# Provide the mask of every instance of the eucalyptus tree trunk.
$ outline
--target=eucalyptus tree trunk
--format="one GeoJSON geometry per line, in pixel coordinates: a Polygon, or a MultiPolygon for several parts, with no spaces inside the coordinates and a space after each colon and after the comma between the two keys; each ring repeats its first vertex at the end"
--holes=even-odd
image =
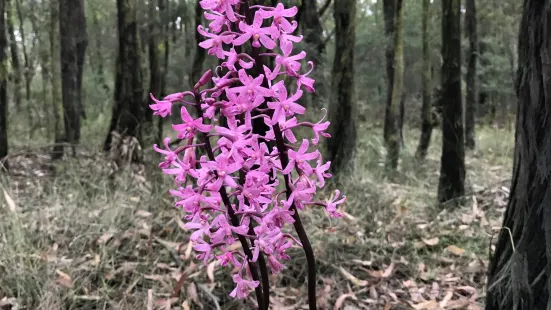
{"type": "Polygon", "coordinates": [[[12,4],[12,0],[5,0],[6,21],[9,38],[11,56],[11,60],[13,79],[13,93],[15,104],[16,109],[19,110],[21,109],[21,104],[22,100],[21,95],[21,89],[22,79],[21,66],[19,56],[19,52],[15,34],[14,20],[12,4]]]}
{"type": "Polygon", "coordinates": [[[16,5],[16,10],[18,15],[19,23],[19,34],[21,38],[23,54],[24,58],[24,65],[25,69],[24,72],[25,82],[26,98],[27,104],[30,104],[31,94],[31,86],[33,74],[33,70],[32,65],[27,48],[26,33],[24,27],[24,20],[20,0],[14,0],[16,5]]]}
{"type": "Polygon", "coordinates": [[[7,157],[8,153],[7,114],[8,113],[7,108],[8,104],[7,99],[7,81],[8,77],[7,68],[7,60],[6,49],[8,44],[6,34],[6,23],[5,19],[6,1],[0,1],[0,173],[8,169],[8,164],[7,157]]]}
{"type": "Polygon", "coordinates": [[[404,110],[403,93],[404,83],[403,78],[404,74],[403,31],[403,0],[383,0],[385,20],[385,32],[388,40],[386,53],[387,69],[387,99],[385,112],[384,135],[387,151],[386,168],[391,171],[397,169],[399,160],[402,141],[403,112],[404,110]]]}
{"type": "Polygon", "coordinates": [[[329,108],[329,119],[331,122],[329,129],[332,138],[327,140],[329,159],[332,163],[331,170],[336,173],[341,172],[350,171],[353,164],[353,160],[356,142],[356,132],[354,114],[355,107],[354,88],[354,62],[355,32],[356,0],[339,0],[334,2],[334,9],[333,14],[335,22],[335,30],[336,46],[332,72],[332,87],[331,98],[329,108]]]}
{"type": "Polygon", "coordinates": [[[431,69],[430,50],[429,48],[430,44],[429,39],[430,41],[428,26],[430,19],[430,0],[423,0],[422,7],[422,52],[423,56],[422,73],[422,111],[421,113],[422,125],[420,138],[416,154],[417,159],[425,159],[429,147],[432,134],[433,124],[432,115],[431,92],[430,86],[431,82],[431,69]]]}
{"type": "Polygon", "coordinates": [[[318,102],[321,98],[325,98],[327,85],[324,80],[323,73],[323,69],[324,64],[323,59],[323,53],[325,49],[325,45],[322,25],[317,7],[317,0],[302,0],[302,4],[299,11],[300,17],[300,23],[303,33],[309,60],[312,60],[316,66],[316,69],[313,76],[316,81],[316,92],[305,96],[306,100],[310,99],[311,102],[305,104],[310,105],[311,104],[316,107],[324,106],[318,102]]]}
{"type": "Polygon", "coordinates": [[[81,117],[85,119],[86,117],[85,107],[82,96],[82,87],[86,52],[88,45],[88,38],[86,22],[85,5],[84,0],[73,0],[75,7],[75,21],[73,26],[75,33],[76,48],[77,70],[76,74],[77,86],[77,102],[79,110],[81,117]]]}
{"type": "Polygon", "coordinates": [[[465,106],[465,146],[470,149],[474,149],[476,144],[475,139],[475,124],[476,102],[476,95],[477,91],[476,78],[478,51],[477,18],[476,13],[476,7],[475,0],[466,0],[465,27],[469,42],[469,50],[467,58],[468,60],[466,82],[467,90],[465,106]]]}
{"type": "Polygon", "coordinates": [[[135,137],[141,145],[142,140],[141,127],[144,120],[143,87],[142,83],[141,62],[138,32],[137,17],[137,5],[135,0],[117,0],[118,39],[119,43],[116,65],[115,92],[112,118],[109,130],[104,145],[104,150],[107,151],[111,149],[111,143],[113,139],[113,134],[117,134],[123,137],[135,137]]]}
{"type": "Polygon", "coordinates": [[[79,97],[78,92],[78,82],[77,75],[78,71],[77,48],[77,41],[75,35],[75,16],[78,8],[76,4],[79,0],[59,0],[59,21],[60,43],[61,77],[62,97],[65,133],[65,142],[69,143],[73,145],[78,144],[80,139],[81,119],[78,101],[79,97]]]}
{"type": "MultiPolygon", "coordinates": [[[[202,75],[203,65],[206,55],[205,50],[197,45],[196,44],[195,50],[195,54],[190,74],[190,80],[189,78],[190,87],[192,88],[202,75]]],[[[201,25],[202,23],[203,10],[200,4],[200,0],[195,0],[195,12],[194,16],[195,22],[195,29],[197,29],[197,26],[201,25]]],[[[197,44],[204,40],[203,39],[202,35],[195,30],[195,39],[197,44]]]]}
{"type": "Polygon", "coordinates": [[[63,155],[63,148],[62,144],[65,140],[64,135],[63,112],[63,107],[60,90],[61,90],[60,63],[60,50],[59,45],[60,41],[59,30],[59,0],[51,0],[50,5],[50,26],[49,33],[51,60],[50,59],[51,83],[52,108],[54,117],[54,141],[55,143],[52,152],[52,159],[60,159],[63,155]]]}
{"type": "Polygon", "coordinates": [[[551,252],[551,168],[548,161],[551,148],[551,121],[549,117],[551,105],[551,81],[549,77],[549,68],[542,65],[548,63],[551,52],[551,35],[549,26],[551,22],[551,0],[525,0],[519,36],[519,56],[516,86],[517,102],[516,137],[515,142],[514,165],[509,199],[503,222],[494,253],[490,260],[486,306],[487,310],[515,309],[522,310],[546,310],[550,308],[551,252]]]}
{"type": "MultiPolygon", "coordinates": [[[[149,91],[145,98],[145,106],[146,108],[151,100],[149,94],[151,94],[157,98],[162,96],[162,89],[161,70],[160,55],[163,51],[160,47],[160,42],[161,28],[159,16],[157,9],[157,1],[149,1],[149,6],[148,15],[149,19],[148,32],[148,45],[149,67],[149,71],[150,75],[149,80],[149,91]]],[[[145,121],[149,123],[153,121],[153,113],[145,113],[145,121]]],[[[159,4],[161,4],[163,0],[159,0],[159,4]]]]}
{"type": "Polygon", "coordinates": [[[438,190],[438,201],[445,202],[463,195],[465,174],[463,121],[462,112],[461,75],[461,53],[460,0],[442,0],[442,58],[443,60],[441,77],[442,81],[441,91],[442,90],[441,98],[443,111],[442,116],[442,132],[443,138],[440,175],[438,190]]]}

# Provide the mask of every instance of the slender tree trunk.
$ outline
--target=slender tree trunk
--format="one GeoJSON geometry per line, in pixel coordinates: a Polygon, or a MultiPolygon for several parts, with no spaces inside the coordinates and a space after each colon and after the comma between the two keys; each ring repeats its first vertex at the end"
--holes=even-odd
{"type": "Polygon", "coordinates": [[[73,0],[75,3],[75,22],[74,26],[76,44],[77,74],[76,78],[77,82],[77,102],[79,110],[79,113],[84,120],[86,117],[85,107],[82,96],[82,87],[86,52],[88,45],[88,38],[86,22],[85,5],[84,0],[73,0]]]}
{"type": "Polygon", "coordinates": [[[14,19],[13,15],[12,2],[14,0],[6,0],[5,4],[6,16],[6,20],[9,36],[11,57],[11,61],[13,72],[13,79],[14,83],[13,88],[13,92],[16,110],[21,110],[21,84],[22,80],[21,73],[21,65],[20,63],[18,47],[15,35],[14,19]]]}
{"type": "Polygon", "coordinates": [[[5,19],[6,1],[0,1],[0,173],[8,168],[7,154],[8,155],[7,112],[8,101],[7,94],[7,81],[8,77],[7,68],[7,58],[6,49],[8,44],[6,34],[6,23],[5,19]]]}
{"type": "Polygon", "coordinates": [[[402,132],[403,104],[403,83],[404,68],[403,45],[403,0],[384,0],[385,26],[385,31],[387,34],[388,45],[386,55],[387,59],[388,95],[386,109],[384,129],[384,136],[387,148],[387,159],[386,166],[388,170],[397,170],[400,154],[402,132]]]}
{"type": "Polygon", "coordinates": [[[438,190],[438,201],[445,202],[463,195],[464,191],[465,168],[464,155],[464,140],[462,110],[461,79],[461,41],[460,12],[460,0],[442,0],[442,56],[443,60],[442,69],[442,94],[443,112],[442,129],[443,139],[440,175],[438,190]]]}
{"type": "MultiPolygon", "coordinates": [[[[191,70],[189,82],[191,87],[193,87],[197,81],[198,81],[202,74],[203,65],[206,55],[205,50],[197,45],[191,70]]],[[[196,27],[202,24],[202,16],[203,10],[200,5],[200,0],[195,0],[195,23],[196,27]]],[[[194,31],[195,37],[197,43],[201,42],[204,38],[196,31],[194,31]]]]}
{"type": "Polygon", "coordinates": [[[355,107],[354,90],[354,59],[355,37],[356,0],[339,0],[334,2],[334,10],[333,14],[335,22],[336,32],[335,36],[336,40],[336,49],[332,72],[332,90],[329,111],[329,118],[331,122],[330,131],[332,138],[328,140],[327,146],[328,146],[329,159],[332,163],[332,172],[345,172],[352,168],[356,141],[356,132],[354,114],[355,107]]]}
{"type": "Polygon", "coordinates": [[[487,310],[515,309],[522,310],[548,310],[551,304],[550,295],[551,283],[551,197],[551,167],[549,163],[549,155],[551,151],[551,119],[549,118],[551,106],[551,84],[549,64],[551,60],[551,0],[525,0],[520,30],[518,50],[519,54],[516,89],[518,103],[517,111],[514,165],[509,199],[503,222],[503,227],[499,235],[494,254],[491,258],[488,276],[487,310]]]}
{"type": "Polygon", "coordinates": [[[50,9],[50,52],[52,56],[50,61],[51,69],[51,88],[52,106],[54,118],[54,141],[55,143],[52,152],[52,159],[60,159],[63,155],[63,148],[62,144],[65,140],[64,135],[63,112],[63,108],[60,91],[61,87],[60,66],[60,50],[59,45],[60,41],[59,30],[59,0],[51,0],[50,9]]]}
{"type": "Polygon", "coordinates": [[[319,107],[324,106],[318,102],[321,98],[326,98],[326,84],[323,75],[323,68],[324,64],[323,59],[323,53],[325,49],[325,43],[323,39],[323,29],[317,7],[317,0],[303,0],[299,11],[301,26],[303,30],[307,50],[309,57],[315,64],[317,69],[314,72],[314,77],[316,80],[316,92],[304,97],[305,98],[309,98],[314,106],[319,107]]]}
{"type": "MultiPolygon", "coordinates": [[[[102,37],[98,34],[95,38],[95,44],[96,52],[95,50],[96,62],[95,69],[96,72],[95,77],[97,84],[101,85],[103,90],[107,93],[110,89],[109,85],[107,85],[105,77],[104,66],[104,62],[103,64],[104,57],[102,54],[103,45],[102,42],[102,37]]],[[[100,29],[100,26],[98,18],[98,12],[93,12],[92,16],[92,20],[93,24],[96,29],[100,29]]]]}
{"type": "Polygon", "coordinates": [[[422,111],[421,115],[422,123],[421,133],[416,155],[417,159],[425,159],[428,151],[432,134],[433,124],[432,115],[431,92],[430,86],[431,76],[431,68],[429,35],[428,26],[430,19],[430,0],[423,0],[422,27],[422,51],[423,55],[422,76],[422,111]]]}
{"type": "Polygon", "coordinates": [[[467,86],[467,91],[465,107],[465,146],[470,149],[474,149],[476,144],[475,139],[475,125],[476,95],[477,91],[476,84],[476,73],[477,67],[478,47],[477,22],[475,0],[466,0],[465,28],[469,41],[469,46],[466,82],[467,86]]]}
{"type": "MultiPolygon", "coordinates": [[[[159,38],[161,33],[160,28],[159,14],[157,11],[157,1],[150,1],[148,13],[149,15],[148,48],[150,81],[149,88],[149,93],[157,97],[162,96],[161,66],[160,61],[160,54],[162,53],[162,49],[160,49],[160,45],[159,38]]],[[[149,123],[153,121],[153,113],[145,113],[145,121],[149,123]]],[[[145,100],[146,102],[145,107],[149,104],[151,100],[148,93],[145,100]]],[[[160,8],[163,0],[158,0],[160,8]]]]}
{"type": "Polygon", "coordinates": [[[117,66],[115,82],[115,99],[110,127],[104,145],[104,150],[110,150],[114,132],[124,137],[135,137],[141,145],[141,126],[144,120],[143,88],[142,81],[140,53],[137,20],[137,5],[135,0],[117,0],[117,9],[118,29],[119,47],[117,59],[117,66]]]}
{"type": "Polygon", "coordinates": [[[59,14],[60,46],[61,68],[62,95],[65,135],[66,142],[72,144],[74,154],[74,145],[79,143],[80,135],[81,121],[80,111],[78,101],[78,83],[77,76],[78,70],[77,47],[74,28],[76,7],[77,0],[59,0],[59,14]]]}
{"type": "Polygon", "coordinates": [[[33,70],[32,66],[27,49],[26,40],[26,34],[24,28],[24,21],[23,14],[20,2],[20,0],[13,0],[15,1],[19,22],[19,34],[21,38],[23,54],[24,58],[24,65],[25,69],[24,72],[25,82],[26,98],[27,104],[30,104],[31,94],[31,86],[33,74],[33,70]]]}

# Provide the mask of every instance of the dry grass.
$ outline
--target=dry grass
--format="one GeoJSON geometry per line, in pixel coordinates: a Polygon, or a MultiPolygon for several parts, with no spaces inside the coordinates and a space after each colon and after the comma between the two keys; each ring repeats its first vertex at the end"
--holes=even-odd
{"type": "MultiPolygon", "coordinates": [[[[128,167],[115,173],[103,155],[84,150],[94,148],[90,144],[81,150],[77,159],[67,159],[52,166],[41,150],[33,148],[25,150],[18,144],[19,153],[12,160],[14,176],[0,180],[0,215],[0,310],[3,302],[15,309],[146,309],[151,293],[154,306],[164,306],[182,273],[188,274],[178,301],[173,303],[172,309],[217,309],[250,309],[250,304],[244,305],[227,299],[231,286],[227,270],[199,265],[187,251],[187,235],[178,219],[182,214],[173,208],[166,193],[171,181],[159,174],[154,167],[128,167]]],[[[406,145],[399,175],[390,182],[383,171],[384,153],[380,128],[361,127],[354,173],[341,179],[341,186],[349,198],[345,211],[350,215],[340,221],[331,221],[318,209],[303,213],[318,258],[320,309],[333,309],[335,305],[355,309],[383,309],[387,304],[394,309],[408,309],[413,305],[419,309],[428,309],[434,302],[443,309],[463,303],[463,309],[475,309],[484,296],[484,276],[493,226],[499,226],[506,199],[512,164],[513,134],[507,130],[479,128],[478,150],[467,155],[468,188],[464,207],[443,211],[435,202],[439,165],[440,136],[436,131],[427,161],[421,165],[413,157],[418,137],[417,131],[406,131],[406,145]]],[[[274,303],[301,308],[306,302],[304,287],[305,261],[301,251],[296,249],[284,275],[274,278],[274,303]]],[[[330,195],[330,187],[324,195],[330,195]]]]}

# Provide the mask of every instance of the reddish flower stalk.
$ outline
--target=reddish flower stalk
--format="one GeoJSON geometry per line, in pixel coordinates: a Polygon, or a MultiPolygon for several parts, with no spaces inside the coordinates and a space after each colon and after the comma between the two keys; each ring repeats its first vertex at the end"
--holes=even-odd
{"type": "Polygon", "coordinates": [[[314,253],[298,212],[307,206],[322,206],[330,217],[342,217],[336,207],[345,201],[338,190],[333,201],[314,201],[315,192],[332,176],[327,173],[331,162],[323,162],[319,150],[308,151],[310,144],[305,138],[299,146],[293,131],[300,126],[313,131],[312,145],[317,146],[320,136],[329,137],[326,131],[330,122],[299,122],[296,118],[305,113],[305,108],[297,103],[304,91],[314,92],[314,80],[308,77],[313,68],[313,62],[308,63],[310,70],[304,74],[301,61],[306,58],[306,52],[293,53],[293,44],[301,41],[303,37],[292,35],[299,25],[291,20],[298,12],[296,7],[286,8],[280,3],[276,7],[250,6],[240,0],[203,0],[199,3],[206,10],[205,17],[210,21],[209,28],[198,26],[198,31],[208,39],[198,44],[220,59],[222,64],[214,71],[208,70],[199,80],[192,91],[171,94],[160,101],[152,97],[155,103],[150,106],[156,115],[163,117],[172,114],[172,104],[182,104],[181,113],[183,123],[172,125],[180,139],[187,140],[188,144],[173,151],[170,147],[170,138],[165,138],[165,150],[154,146],[155,150],[164,155],[164,160],[159,166],[165,174],[173,175],[178,189],[169,191],[176,199],[176,205],[186,212],[186,228],[194,230],[190,237],[198,258],[206,262],[215,258],[224,266],[232,266],[237,272],[232,276],[236,286],[229,296],[245,299],[253,288],[256,293],[258,308],[268,310],[270,292],[268,270],[277,275],[284,267],[283,261],[290,259],[286,252],[289,247],[298,246],[305,250],[308,266],[308,287],[309,309],[316,309],[316,271],[314,253]],[[290,94],[284,82],[285,77],[296,79],[297,91],[290,94]],[[252,121],[262,121],[267,132],[255,132],[252,121]],[[197,159],[193,150],[197,147],[205,147],[207,155],[197,159]],[[187,110],[186,105],[194,105],[199,117],[193,118],[187,110]],[[287,224],[293,224],[299,240],[286,231],[287,224]],[[251,56],[241,52],[241,47],[249,43],[252,49],[251,56]],[[273,57],[274,65],[266,66],[262,61],[262,57],[273,57]],[[284,177],[285,191],[279,189],[278,174],[284,177]],[[202,141],[198,145],[191,142],[200,132],[202,141]],[[211,146],[210,139],[217,136],[216,147],[211,146]],[[235,250],[234,244],[239,241],[242,249],[235,250]],[[184,187],[188,178],[195,184],[184,187]],[[283,191],[287,194],[285,200],[279,200],[283,191]],[[261,52],[260,47],[266,48],[268,53],[261,52]],[[204,89],[212,81],[211,88],[204,89]]]}

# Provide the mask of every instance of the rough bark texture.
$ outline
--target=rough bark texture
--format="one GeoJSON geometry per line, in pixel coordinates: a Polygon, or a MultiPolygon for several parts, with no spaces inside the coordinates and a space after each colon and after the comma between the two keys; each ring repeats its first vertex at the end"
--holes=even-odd
{"type": "Polygon", "coordinates": [[[476,144],[475,139],[475,124],[476,102],[476,94],[477,92],[476,79],[478,48],[477,21],[475,0],[466,0],[465,27],[465,31],[468,37],[469,43],[469,49],[467,57],[468,61],[467,68],[466,82],[467,90],[465,106],[465,146],[470,149],[474,149],[476,144]]]}
{"type": "Polygon", "coordinates": [[[75,21],[74,25],[76,50],[77,68],[76,76],[77,86],[77,102],[80,114],[82,118],[86,118],[85,108],[82,96],[82,86],[84,70],[85,60],[86,51],[88,46],[88,39],[86,23],[85,7],[84,0],[73,0],[75,7],[74,11],[75,17],[75,21]]]}
{"type": "MultiPolygon", "coordinates": [[[[192,66],[190,77],[190,87],[193,87],[197,81],[198,81],[202,74],[203,65],[206,55],[206,53],[204,49],[198,46],[196,46],[195,54],[192,66]]],[[[202,24],[202,14],[203,10],[200,5],[200,0],[196,0],[195,9],[195,23],[196,27],[202,24]]],[[[197,43],[203,41],[202,35],[195,31],[195,38],[197,43]]]]}
{"type": "Polygon", "coordinates": [[[422,79],[422,111],[421,113],[422,125],[420,138],[416,154],[417,159],[425,159],[431,139],[433,126],[432,114],[431,93],[430,85],[431,79],[431,65],[429,43],[430,38],[429,37],[428,25],[430,17],[430,0],[423,0],[422,17],[422,50],[423,56],[422,79]]]}
{"type": "Polygon", "coordinates": [[[403,92],[404,57],[403,56],[403,0],[385,0],[383,3],[384,7],[385,23],[385,32],[388,40],[386,53],[388,86],[387,93],[387,99],[385,113],[384,136],[387,148],[387,160],[386,165],[389,170],[397,170],[402,140],[402,131],[404,103],[403,92]]]}
{"type": "Polygon", "coordinates": [[[442,76],[442,107],[443,111],[442,120],[442,132],[443,138],[440,175],[438,190],[438,201],[445,202],[464,194],[465,163],[464,160],[464,140],[462,110],[461,79],[461,39],[460,16],[460,0],[442,0],[442,57],[443,61],[441,78],[442,76]]]}
{"type": "Polygon", "coordinates": [[[6,50],[7,44],[5,14],[4,14],[6,7],[6,1],[0,1],[0,173],[8,169],[7,157],[8,151],[7,117],[7,80],[8,76],[7,69],[7,59],[6,50]]]}
{"type": "Polygon", "coordinates": [[[125,137],[135,137],[141,144],[141,125],[144,119],[143,90],[141,69],[140,50],[138,34],[136,0],[117,0],[117,12],[119,45],[117,59],[117,64],[115,82],[115,91],[113,113],[109,130],[104,146],[104,150],[110,150],[114,132],[119,135],[125,137]]]}
{"type": "MultiPolygon", "coordinates": [[[[157,1],[150,1],[148,13],[149,14],[148,37],[149,74],[150,72],[149,83],[149,91],[145,98],[145,106],[147,107],[151,100],[149,94],[152,94],[157,97],[162,96],[162,88],[161,71],[160,54],[162,53],[160,36],[161,32],[161,27],[159,18],[159,14],[157,10],[157,1]]],[[[153,118],[153,113],[145,113],[145,120],[148,122],[152,122],[153,118]]],[[[163,0],[159,0],[160,4],[163,0]]]]}
{"type": "Polygon", "coordinates": [[[63,155],[63,147],[61,144],[64,140],[63,108],[60,90],[61,89],[60,64],[60,58],[56,55],[60,55],[59,42],[60,42],[59,33],[59,0],[51,0],[50,7],[50,32],[49,36],[50,42],[50,51],[53,56],[50,61],[52,102],[52,106],[54,118],[54,141],[55,143],[52,152],[52,159],[60,159],[63,155]]]}
{"type": "Polygon", "coordinates": [[[352,167],[356,141],[356,132],[354,114],[355,105],[354,98],[354,56],[355,34],[356,0],[339,0],[334,2],[334,9],[333,13],[335,22],[336,32],[336,46],[335,55],[332,72],[332,90],[329,111],[329,117],[331,124],[329,131],[332,137],[327,143],[329,156],[329,159],[332,163],[331,167],[333,172],[343,172],[352,167]]]}
{"type": "Polygon", "coordinates": [[[26,33],[23,25],[24,23],[23,15],[20,0],[14,0],[16,5],[16,10],[18,15],[19,23],[19,34],[21,38],[25,69],[24,73],[25,81],[26,99],[29,103],[31,96],[31,86],[33,73],[32,72],[33,70],[32,66],[27,49],[26,38],[26,33]]]}
{"type": "Polygon", "coordinates": [[[551,67],[551,0],[525,0],[519,38],[519,66],[517,74],[516,91],[518,100],[516,130],[514,164],[510,196],[503,224],[490,265],[486,309],[491,310],[513,309],[522,310],[546,310],[550,308],[551,270],[551,169],[550,161],[551,147],[551,67]]]}
{"type": "Polygon", "coordinates": [[[61,70],[62,90],[62,99],[64,114],[65,141],[72,144],[77,144],[80,139],[80,129],[81,125],[80,112],[78,101],[78,84],[77,75],[78,71],[77,50],[77,44],[74,31],[76,19],[77,1],[73,0],[59,0],[59,21],[60,43],[61,70]]]}
{"type": "Polygon", "coordinates": [[[21,97],[21,84],[22,82],[21,67],[18,48],[15,35],[14,18],[13,14],[12,1],[14,0],[5,0],[6,22],[9,35],[10,50],[11,54],[11,58],[13,81],[13,93],[15,104],[16,109],[20,110],[22,98],[21,97]]]}
{"type": "MultiPolygon", "coordinates": [[[[325,43],[323,39],[323,29],[317,7],[317,0],[302,0],[302,4],[299,11],[300,17],[300,24],[302,28],[309,60],[313,61],[317,68],[314,72],[314,79],[316,79],[316,93],[307,95],[303,98],[311,100],[312,105],[319,107],[323,106],[319,102],[320,98],[326,98],[326,84],[323,78],[323,54],[325,47],[325,43]]],[[[310,105],[309,101],[306,105],[310,105]]]]}

